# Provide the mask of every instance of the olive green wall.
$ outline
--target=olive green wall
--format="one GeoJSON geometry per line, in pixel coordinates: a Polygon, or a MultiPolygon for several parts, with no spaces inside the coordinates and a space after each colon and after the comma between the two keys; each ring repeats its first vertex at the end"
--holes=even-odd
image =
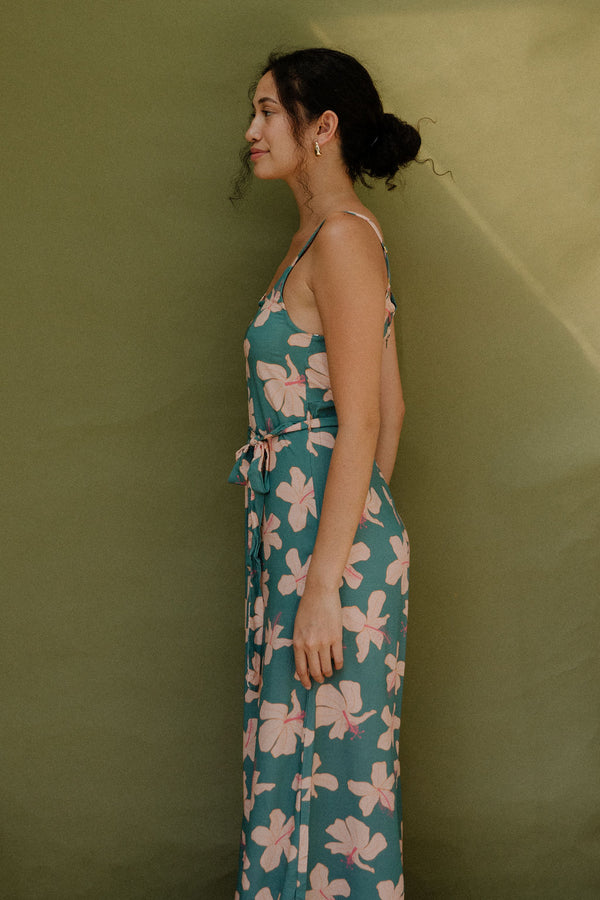
{"type": "Polygon", "coordinates": [[[363,0],[231,3],[223,0],[5,0],[0,11],[4,180],[1,468],[3,506],[0,625],[0,896],[5,900],[232,900],[240,806],[243,551],[243,493],[226,482],[235,449],[245,440],[242,333],[295,225],[294,207],[281,185],[256,184],[237,212],[226,199],[247,115],[246,85],[272,47],[330,43],[358,54],[378,77],[387,105],[421,124],[426,150],[455,180],[413,166],[402,192],[373,191],[367,198],[384,225],[400,308],[399,334],[408,411],[393,488],[413,541],[411,616],[402,741],[407,893],[410,900],[545,898],[583,900],[600,896],[598,741],[598,547],[600,484],[600,318],[598,307],[597,61],[600,48],[597,4],[363,0]]]}

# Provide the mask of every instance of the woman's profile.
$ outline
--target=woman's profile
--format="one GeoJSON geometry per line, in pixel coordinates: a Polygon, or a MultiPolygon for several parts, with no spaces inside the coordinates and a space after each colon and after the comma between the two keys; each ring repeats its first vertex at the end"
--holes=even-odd
{"type": "Polygon", "coordinates": [[[393,325],[395,303],[391,291],[387,252],[377,221],[355,193],[354,183],[366,175],[391,182],[399,169],[414,159],[421,143],[417,130],[385,111],[369,74],[352,56],[320,47],[269,57],[252,99],[252,121],[246,133],[255,177],[284,180],[293,192],[299,210],[299,227],[244,337],[249,405],[249,441],[238,452],[230,480],[245,485],[247,513],[246,679],[243,754],[244,809],[237,898],[246,900],[318,900],[337,897],[390,900],[404,897],[398,748],[408,601],[409,540],[389,490],[404,412],[393,325]]]}

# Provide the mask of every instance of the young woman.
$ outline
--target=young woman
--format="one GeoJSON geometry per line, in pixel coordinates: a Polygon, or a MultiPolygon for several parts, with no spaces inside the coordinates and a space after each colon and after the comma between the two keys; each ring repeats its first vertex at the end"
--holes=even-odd
{"type": "Polygon", "coordinates": [[[246,677],[244,737],[244,814],[237,897],[241,900],[319,900],[336,897],[390,900],[404,897],[398,749],[408,594],[408,538],[389,491],[404,411],[392,320],[395,306],[390,287],[387,254],[377,221],[356,195],[353,182],[366,175],[392,180],[399,168],[415,158],[421,141],[415,129],[384,111],[370,75],[353,57],[323,48],[271,56],[254,93],[252,119],[246,134],[256,178],[285,180],[296,197],[300,225],[244,339],[249,399],[249,440],[239,452],[230,480],[246,485],[247,524],[246,677]]]}

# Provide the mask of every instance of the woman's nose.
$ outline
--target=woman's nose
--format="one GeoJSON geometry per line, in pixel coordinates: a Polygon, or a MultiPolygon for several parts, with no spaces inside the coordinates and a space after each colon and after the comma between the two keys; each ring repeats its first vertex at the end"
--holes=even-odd
{"type": "Polygon", "coordinates": [[[257,122],[256,118],[253,118],[245,134],[245,139],[250,142],[258,140],[259,136],[259,131],[257,126],[257,122]]]}

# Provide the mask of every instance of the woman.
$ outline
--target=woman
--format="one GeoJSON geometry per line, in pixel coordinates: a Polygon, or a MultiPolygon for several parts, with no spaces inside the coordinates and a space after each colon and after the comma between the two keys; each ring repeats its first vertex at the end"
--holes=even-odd
{"type": "Polygon", "coordinates": [[[247,634],[244,754],[244,815],[237,896],[241,900],[322,900],[323,896],[389,900],[404,897],[398,750],[408,591],[408,539],[389,492],[404,411],[392,321],[395,305],[391,294],[386,251],[377,222],[354,192],[354,182],[364,176],[386,177],[389,187],[399,167],[415,159],[421,140],[414,128],[385,113],[367,70],[349,55],[321,48],[271,56],[254,93],[252,119],[246,134],[256,178],[285,180],[293,192],[299,211],[299,227],[244,340],[249,394],[249,441],[239,452],[229,480],[245,484],[248,528],[246,630],[247,634]]]}

